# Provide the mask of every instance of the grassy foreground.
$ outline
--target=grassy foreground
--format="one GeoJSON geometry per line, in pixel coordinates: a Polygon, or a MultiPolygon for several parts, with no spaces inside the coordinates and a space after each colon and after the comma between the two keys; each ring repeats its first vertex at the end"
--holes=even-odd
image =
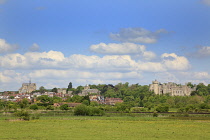
{"type": "Polygon", "coordinates": [[[10,139],[43,140],[53,140],[72,139],[87,140],[91,139],[114,140],[118,139],[121,140],[128,140],[151,139],[202,139],[210,139],[210,120],[206,119],[202,120],[197,119],[193,120],[169,119],[161,117],[154,118],[152,117],[136,117],[126,116],[122,117],[118,116],[114,117],[83,117],[71,116],[69,117],[42,117],[38,120],[23,121],[11,120],[0,120],[0,133],[1,131],[0,139],[10,139]]]}

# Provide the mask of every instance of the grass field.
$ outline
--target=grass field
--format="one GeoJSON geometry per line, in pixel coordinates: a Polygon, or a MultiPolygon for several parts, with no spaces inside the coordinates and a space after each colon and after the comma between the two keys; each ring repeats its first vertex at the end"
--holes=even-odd
{"type": "Polygon", "coordinates": [[[113,116],[109,117],[105,116],[101,117],[90,117],[72,116],[66,117],[41,117],[37,120],[23,121],[14,120],[10,120],[0,119],[0,133],[1,131],[0,139],[39,140],[55,140],[70,139],[89,140],[93,139],[98,140],[98,139],[105,140],[128,140],[151,139],[191,139],[210,139],[210,121],[209,117],[205,117],[205,119],[199,119],[199,117],[192,119],[188,118],[184,120],[179,118],[174,119],[163,117],[146,117],[118,116],[113,116]]]}

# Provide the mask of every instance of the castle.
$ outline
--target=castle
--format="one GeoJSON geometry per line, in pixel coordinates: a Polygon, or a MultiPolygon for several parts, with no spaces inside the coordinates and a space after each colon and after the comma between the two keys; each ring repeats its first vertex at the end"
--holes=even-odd
{"type": "Polygon", "coordinates": [[[23,83],[21,88],[19,89],[19,93],[31,93],[31,92],[36,90],[36,83],[31,83],[31,81],[28,82],[30,83],[23,83]]]}
{"type": "Polygon", "coordinates": [[[191,92],[196,90],[194,86],[194,88],[192,88],[188,86],[186,85],[188,84],[183,85],[179,85],[175,83],[171,82],[166,83],[162,84],[160,83],[156,80],[151,83],[153,84],[150,84],[149,89],[150,91],[154,91],[155,94],[159,95],[163,95],[168,93],[172,96],[190,96],[191,92]]]}

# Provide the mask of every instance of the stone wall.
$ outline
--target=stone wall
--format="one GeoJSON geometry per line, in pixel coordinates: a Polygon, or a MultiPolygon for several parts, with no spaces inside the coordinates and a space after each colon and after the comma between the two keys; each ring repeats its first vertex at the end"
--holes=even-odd
{"type": "Polygon", "coordinates": [[[195,89],[195,88],[188,87],[185,83],[185,85],[182,85],[171,82],[166,83],[162,84],[156,80],[151,83],[153,84],[150,84],[150,88],[149,89],[150,91],[154,91],[154,93],[159,95],[163,95],[168,93],[173,96],[190,96],[191,92],[196,90],[195,89]]]}

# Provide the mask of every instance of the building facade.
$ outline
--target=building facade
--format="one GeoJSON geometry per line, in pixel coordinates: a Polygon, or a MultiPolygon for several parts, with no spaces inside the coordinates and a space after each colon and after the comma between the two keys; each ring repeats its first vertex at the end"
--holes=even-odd
{"type": "Polygon", "coordinates": [[[98,94],[99,96],[100,92],[98,89],[90,89],[90,87],[91,86],[87,85],[85,87],[84,85],[84,90],[82,90],[82,92],[77,95],[82,96],[86,96],[90,94],[98,94]]]}
{"type": "Polygon", "coordinates": [[[32,83],[31,82],[27,83],[23,83],[21,88],[19,89],[19,93],[31,93],[31,92],[36,90],[36,83],[32,83]]]}
{"type": "Polygon", "coordinates": [[[171,82],[166,83],[162,84],[156,80],[151,83],[153,84],[150,84],[149,89],[150,91],[154,91],[155,94],[159,95],[163,95],[168,93],[172,96],[190,96],[191,92],[196,90],[196,87],[192,88],[188,86],[186,85],[188,84],[182,85],[171,82]]]}

